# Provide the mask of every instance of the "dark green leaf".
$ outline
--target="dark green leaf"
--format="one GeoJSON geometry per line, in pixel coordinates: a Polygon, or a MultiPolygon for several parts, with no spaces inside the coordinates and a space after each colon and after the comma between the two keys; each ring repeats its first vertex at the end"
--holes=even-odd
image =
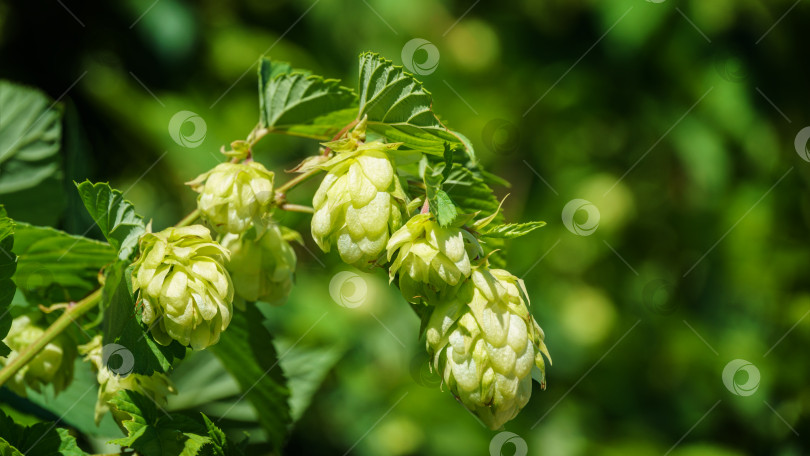
{"type": "Polygon", "coordinates": [[[223,332],[220,341],[210,348],[240,385],[246,398],[249,399],[258,412],[259,423],[266,432],[269,440],[276,449],[281,449],[285,438],[287,426],[291,423],[290,407],[288,401],[290,393],[286,385],[286,380],[280,366],[276,351],[272,343],[272,336],[262,323],[263,317],[254,305],[248,305],[246,311],[235,312],[232,320],[227,330],[223,332]]]}
{"type": "Polygon", "coordinates": [[[118,258],[123,259],[129,258],[136,251],[139,238],[145,231],[145,225],[141,216],[136,213],[133,205],[123,198],[122,192],[111,188],[107,183],[93,183],[86,181],[80,184],[76,183],[79,194],[87,210],[107,240],[118,252],[118,258]]]}
{"type": "Polygon", "coordinates": [[[2,111],[0,118],[0,195],[9,212],[15,219],[47,224],[56,222],[64,205],[64,192],[61,184],[62,180],[60,150],[62,106],[56,105],[45,95],[37,90],[0,80],[0,104],[2,111]]]}
{"type": "Polygon", "coordinates": [[[547,222],[539,221],[532,221],[534,222],[501,224],[487,227],[481,235],[484,237],[510,239],[516,238],[524,235],[538,228],[545,226],[547,222]]]}
{"type": "MultiPolygon", "coordinates": [[[[322,134],[324,129],[324,117],[330,118],[326,121],[327,125],[335,119],[327,117],[332,113],[350,107],[357,98],[352,90],[339,85],[339,81],[292,70],[288,63],[274,62],[264,57],[260,62],[259,71],[260,122],[262,127],[280,131],[293,129],[300,133],[305,125],[316,124],[315,130],[322,134]]],[[[338,131],[342,128],[345,124],[338,127],[338,131]]]]}
{"type": "Polygon", "coordinates": [[[148,331],[148,327],[141,321],[141,316],[136,304],[131,285],[131,269],[126,261],[119,261],[108,269],[102,295],[102,306],[104,310],[103,331],[103,344],[114,343],[119,344],[127,348],[132,354],[135,362],[132,372],[137,374],[150,375],[155,372],[167,372],[173,361],[184,357],[186,348],[174,340],[169,346],[159,345],[148,331]]]}
{"type": "Polygon", "coordinates": [[[156,405],[148,398],[134,391],[121,390],[110,402],[112,406],[129,415],[129,419],[124,420],[122,424],[127,431],[128,436],[109,442],[134,449],[140,454],[146,456],[194,456],[198,454],[203,446],[211,441],[204,426],[197,422],[183,415],[175,414],[168,415],[162,411],[158,411],[156,405]]]}
{"type": "Polygon", "coordinates": [[[79,236],[74,236],[52,228],[34,226],[24,223],[17,222],[15,227],[14,252],[18,257],[17,269],[13,278],[17,286],[24,294],[28,301],[40,303],[63,302],[80,299],[98,287],[98,273],[106,265],[115,260],[115,252],[110,245],[79,236]]]}
{"type": "Polygon", "coordinates": [[[83,456],[88,454],[79,448],[74,437],[65,429],[57,428],[55,423],[43,422],[26,427],[16,423],[0,409],[0,455],[5,456],[9,455],[44,456],[51,456],[55,454],[70,456],[83,456]]]}
{"type": "Polygon", "coordinates": [[[2,342],[7,334],[11,324],[11,318],[5,318],[16,291],[16,286],[10,278],[15,273],[17,265],[17,256],[12,252],[14,241],[14,222],[7,215],[4,207],[0,204],[0,356],[7,356],[10,352],[10,348],[2,342]]]}
{"type": "Polygon", "coordinates": [[[432,96],[413,76],[391,62],[374,53],[365,53],[360,56],[359,99],[359,109],[358,120],[367,115],[368,129],[385,137],[391,142],[402,142],[406,148],[416,149],[429,154],[442,156],[447,148],[464,148],[463,143],[440,122],[432,110],[432,96]]]}
{"type": "MultiPolygon", "coordinates": [[[[461,213],[474,213],[478,211],[485,215],[491,214],[498,210],[499,202],[493,191],[477,173],[465,166],[455,164],[443,187],[456,205],[461,213]]],[[[504,241],[498,238],[486,239],[484,247],[487,252],[503,248],[504,241]]],[[[504,257],[499,252],[489,257],[490,263],[496,267],[504,267],[504,257]]],[[[502,214],[498,214],[494,219],[494,223],[503,223],[504,219],[502,214]]]]}

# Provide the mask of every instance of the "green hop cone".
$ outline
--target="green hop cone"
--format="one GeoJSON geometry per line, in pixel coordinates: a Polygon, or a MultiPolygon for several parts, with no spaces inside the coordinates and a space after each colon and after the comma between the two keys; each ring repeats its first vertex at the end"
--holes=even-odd
{"type": "Polygon", "coordinates": [[[280,227],[274,223],[267,227],[259,237],[254,229],[243,235],[227,234],[222,239],[222,245],[230,251],[230,259],[227,264],[227,268],[231,275],[236,295],[249,302],[260,301],[276,304],[282,304],[291,290],[297,261],[295,252],[284,237],[280,227]]]}
{"type": "Polygon", "coordinates": [[[522,281],[505,270],[478,267],[472,271],[470,280],[465,283],[454,298],[438,303],[430,317],[426,332],[428,353],[433,359],[433,364],[452,393],[475,415],[492,430],[499,429],[518,414],[531,397],[532,367],[538,367],[541,386],[545,389],[545,367],[544,356],[550,360],[545,344],[543,332],[529,312],[528,307],[529,302],[522,281]]]}
{"type": "Polygon", "coordinates": [[[224,265],[229,252],[212,239],[208,229],[200,225],[193,225],[188,227],[170,228],[157,233],[147,233],[140,239],[140,255],[134,266],[132,277],[133,289],[140,292],[139,298],[143,305],[142,321],[150,326],[152,335],[159,344],[168,345],[173,339],[194,349],[203,349],[218,342],[221,332],[229,325],[232,315],[233,285],[224,265]]]}
{"type": "Polygon", "coordinates": [[[479,243],[470,232],[455,226],[441,227],[430,214],[418,214],[410,219],[407,223],[392,235],[387,245],[388,261],[392,259],[395,253],[399,252],[389,271],[391,282],[399,272],[399,287],[406,300],[413,303],[420,301],[429,302],[450,298],[460,284],[471,275],[471,260],[483,255],[483,251],[479,243]]]}
{"type": "MultiPolygon", "coordinates": [[[[177,393],[171,381],[165,374],[155,372],[151,375],[145,375],[135,374],[113,368],[105,363],[101,335],[97,335],[88,343],[79,347],[79,351],[83,355],[86,362],[90,362],[97,373],[97,380],[99,384],[99,389],[94,418],[97,426],[106,412],[112,411],[114,419],[119,423],[129,418],[128,414],[118,410],[109,403],[119,391],[126,390],[135,391],[152,399],[159,406],[164,408],[167,404],[167,395],[177,393]]],[[[130,356],[132,355],[125,348],[121,347],[130,356]]],[[[107,359],[108,364],[111,359],[107,359]]]]}
{"type": "Polygon", "coordinates": [[[335,243],[343,261],[362,269],[371,267],[384,251],[391,233],[400,227],[402,220],[402,207],[406,198],[396,174],[396,167],[388,152],[396,148],[399,144],[385,144],[379,141],[367,143],[361,142],[362,134],[354,134],[348,138],[327,144],[337,155],[321,166],[328,171],[313,199],[314,214],[311,225],[313,238],[322,250],[328,252],[335,243]]]}
{"type": "Polygon", "coordinates": [[[274,175],[258,162],[251,161],[246,163],[222,163],[188,183],[194,190],[199,192],[198,205],[203,217],[219,232],[242,233],[252,226],[255,220],[259,220],[271,207],[274,201],[273,181],[274,175]]]}
{"type": "MultiPolygon", "coordinates": [[[[12,391],[21,396],[26,396],[26,386],[35,391],[39,392],[44,384],[52,384],[55,393],[59,393],[67,387],[73,379],[74,361],[77,355],[76,348],[72,341],[63,333],[50,342],[28,363],[21,368],[6,384],[12,391]]],[[[7,358],[0,358],[0,364],[10,363],[27,347],[40,338],[44,334],[44,329],[36,324],[31,316],[23,315],[13,319],[7,337],[2,341],[12,350],[7,358]]]]}

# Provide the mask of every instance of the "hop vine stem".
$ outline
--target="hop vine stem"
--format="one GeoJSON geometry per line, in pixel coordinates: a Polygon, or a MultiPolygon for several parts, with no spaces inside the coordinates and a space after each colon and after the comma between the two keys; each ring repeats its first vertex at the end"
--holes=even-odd
{"type": "Polygon", "coordinates": [[[15,358],[0,370],[0,387],[19,371],[24,366],[28,363],[49,343],[62,332],[74,321],[81,316],[94,307],[100,302],[102,294],[102,289],[100,288],[68,308],[58,319],[45,330],[41,337],[32,344],[27,347],[15,358]]]}

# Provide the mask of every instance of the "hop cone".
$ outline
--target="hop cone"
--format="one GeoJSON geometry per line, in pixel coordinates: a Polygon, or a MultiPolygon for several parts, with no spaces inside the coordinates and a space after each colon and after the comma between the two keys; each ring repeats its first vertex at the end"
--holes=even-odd
{"type": "Polygon", "coordinates": [[[136,261],[132,276],[133,288],[140,291],[140,299],[143,304],[142,321],[150,326],[155,341],[167,346],[173,339],[195,349],[202,349],[217,342],[221,331],[225,330],[230,322],[232,313],[233,285],[224,265],[228,255],[228,251],[212,240],[209,230],[201,225],[179,228],[170,228],[157,233],[147,233],[140,239],[140,258],[136,261]]]}
{"type": "Polygon", "coordinates": [[[458,285],[471,275],[471,258],[475,258],[483,253],[478,241],[467,231],[457,227],[440,227],[431,214],[420,214],[413,217],[402,227],[392,235],[387,245],[388,257],[389,262],[397,251],[400,251],[389,270],[390,281],[399,271],[399,287],[404,297],[410,302],[415,303],[421,299],[434,302],[438,299],[450,298],[458,285]]]}
{"type": "MultiPolygon", "coordinates": [[[[26,396],[26,386],[38,392],[41,390],[42,385],[49,383],[53,385],[55,393],[59,393],[67,387],[73,379],[74,361],[77,355],[75,347],[67,336],[61,334],[43,348],[30,362],[22,367],[5,385],[20,396],[26,396]]],[[[39,339],[44,334],[44,329],[34,323],[31,317],[26,314],[13,319],[8,335],[3,341],[12,350],[6,359],[0,358],[0,364],[9,363],[17,357],[21,351],[39,339]]]]}
{"type": "MultiPolygon", "coordinates": [[[[98,334],[88,343],[79,347],[79,351],[84,355],[84,360],[92,364],[97,373],[97,380],[100,386],[96,405],[94,418],[97,426],[105,413],[111,410],[110,400],[120,391],[125,390],[135,391],[148,397],[161,407],[166,407],[168,394],[176,394],[176,390],[168,377],[164,374],[156,372],[150,376],[112,370],[104,363],[102,341],[102,337],[98,334]]],[[[113,417],[119,422],[128,419],[128,415],[112,407],[113,417]]]]}
{"type": "Polygon", "coordinates": [[[246,163],[222,163],[187,184],[199,192],[198,206],[204,218],[219,232],[241,233],[245,231],[258,219],[269,210],[274,201],[273,181],[274,175],[258,162],[253,161],[246,163]]]}
{"type": "Polygon", "coordinates": [[[402,201],[406,200],[395,171],[395,165],[386,152],[398,146],[380,142],[362,143],[353,137],[330,145],[338,154],[323,166],[328,171],[313,199],[314,213],[311,226],[313,238],[323,251],[328,252],[334,243],[343,261],[359,268],[367,268],[380,257],[385,248],[391,233],[401,226],[402,201]]]}
{"type": "Polygon", "coordinates": [[[284,238],[280,228],[277,224],[272,224],[257,238],[256,230],[252,230],[244,235],[226,234],[222,240],[222,245],[231,252],[227,266],[232,278],[236,295],[247,301],[262,301],[274,304],[282,304],[292,288],[293,278],[297,260],[294,250],[284,238]]]}
{"type": "Polygon", "coordinates": [[[470,279],[461,288],[455,298],[438,303],[430,318],[426,331],[428,353],[432,356],[434,365],[453,394],[490,429],[498,429],[515,417],[528,401],[531,394],[532,367],[536,365],[540,370],[542,387],[545,388],[545,366],[543,356],[549,357],[543,338],[544,334],[527,309],[528,301],[522,281],[504,270],[481,267],[473,270],[470,279]]]}

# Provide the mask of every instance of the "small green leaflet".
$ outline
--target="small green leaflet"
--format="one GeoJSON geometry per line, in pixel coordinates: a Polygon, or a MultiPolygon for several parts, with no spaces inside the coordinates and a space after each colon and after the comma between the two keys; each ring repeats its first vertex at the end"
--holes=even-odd
{"type": "Polygon", "coordinates": [[[260,126],[277,131],[293,130],[300,135],[328,139],[353,120],[340,124],[334,122],[343,122],[346,118],[332,115],[352,106],[356,99],[355,93],[350,89],[339,85],[340,80],[328,79],[297,70],[293,70],[289,64],[282,62],[274,62],[266,58],[262,58],[259,65],[260,126]]]}
{"type": "Polygon", "coordinates": [[[106,279],[102,293],[102,306],[104,310],[103,325],[103,344],[115,343],[122,345],[131,352],[135,361],[132,372],[138,374],[149,375],[155,372],[167,372],[175,359],[182,359],[185,355],[186,349],[176,341],[167,346],[158,344],[148,332],[146,325],[142,323],[132,291],[131,280],[131,268],[126,261],[119,261],[107,269],[106,279]]]}
{"type": "Polygon", "coordinates": [[[127,436],[110,442],[111,443],[131,448],[145,456],[196,456],[205,445],[212,442],[204,425],[184,415],[176,414],[167,414],[164,410],[158,411],[156,404],[150,399],[134,391],[122,390],[110,402],[112,406],[129,415],[131,419],[125,420],[121,423],[127,431],[127,436]]]}
{"type": "Polygon", "coordinates": [[[75,183],[81,198],[90,215],[96,223],[107,240],[118,252],[118,258],[123,259],[130,258],[136,250],[139,238],[145,231],[145,225],[141,216],[135,213],[134,206],[128,201],[123,198],[123,194],[119,190],[113,189],[106,183],[99,183],[93,184],[88,181],[80,183],[75,183]]]}
{"type": "Polygon", "coordinates": [[[37,423],[27,427],[17,424],[0,409],[0,455],[7,456],[51,456],[55,454],[67,456],[84,456],[88,454],[81,450],[78,446],[75,438],[65,428],[56,428],[55,423],[43,422],[37,423]]]}
{"type": "Polygon", "coordinates": [[[489,227],[487,227],[481,234],[482,237],[511,239],[522,236],[538,228],[545,226],[547,222],[541,221],[532,221],[534,222],[501,224],[489,227]]]}
{"type": "Polygon", "coordinates": [[[209,438],[209,444],[204,447],[202,454],[216,456],[245,456],[245,447],[247,443],[247,437],[241,443],[235,443],[230,439],[227,438],[226,434],[211,421],[206,415],[201,413],[209,438]]]}
{"type": "Polygon", "coordinates": [[[447,162],[438,164],[435,168],[430,165],[426,155],[423,157],[419,165],[419,172],[425,185],[427,198],[430,211],[435,217],[440,226],[445,227],[450,225],[455,219],[458,214],[456,206],[451,198],[448,194],[442,187],[448,174],[447,170],[451,169],[447,162]]]}
{"type": "Polygon", "coordinates": [[[442,156],[447,148],[465,149],[462,141],[441,123],[432,110],[432,95],[411,75],[378,54],[368,52],[360,55],[359,97],[359,107],[358,120],[366,116],[368,129],[386,137],[389,142],[403,142],[405,147],[418,150],[428,154],[442,156]]]}
{"type": "Polygon", "coordinates": [[[109,244],[70,234],[51,228],[34,226],[16,221],[14,237],[14,253],[18,255],[17,269],[13,278],[16,285],[23,292],[27,301],[45,304],[53,302],[66,302],[79,300],[98,287],[98,273],[106,265],[114,261],[116,257],[116,253],[109,244]]]}
{"type": "MultiPolygon", "coordinates": [[[[0,204],[0,315],[6,315],[8,308],[14,297],[16,290],[16,286],[11,279],[15,272],[17,267],[17,256],[12,252],[14,241],[14,222],[7,215],[4,207],[0,204]]],[[[10,349],[2,341],[8,333],[12,319],[10,318],[0,318],[0,356],[6,356],[10,353],[10,349]]]]}

